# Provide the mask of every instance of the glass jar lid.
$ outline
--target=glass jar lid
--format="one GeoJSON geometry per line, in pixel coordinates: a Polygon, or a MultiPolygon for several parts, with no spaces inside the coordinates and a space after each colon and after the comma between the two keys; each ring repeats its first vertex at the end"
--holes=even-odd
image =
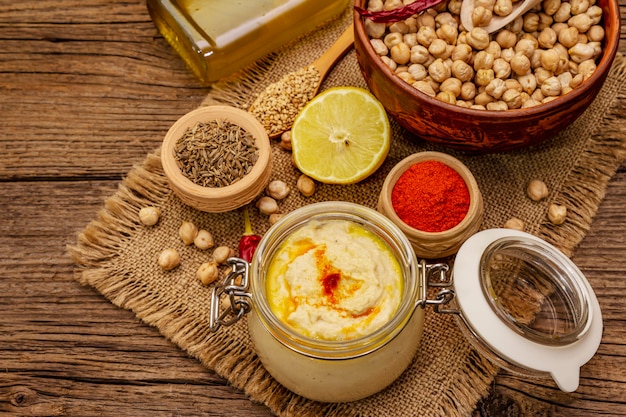
{"type": "Polygon", "coordinates": [[[581,271],[555,247],[530,234],[508,229],[489,229],[474,235],[463,244],[456,257],[453,272],[454,291],[460,312],[461,328],[478,349],[506,369],[525,374],[549,374],[561,389],[568,392],[574,391],[578,386],[580,367],[594,355],[600,343],[602,332],[602,319],[599,304],[591,287],[581,271]]]}

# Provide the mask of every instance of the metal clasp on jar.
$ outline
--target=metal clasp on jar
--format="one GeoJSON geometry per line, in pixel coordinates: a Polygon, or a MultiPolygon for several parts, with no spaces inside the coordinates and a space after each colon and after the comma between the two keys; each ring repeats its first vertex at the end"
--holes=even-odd
{"type": "Polygon", "coordinates": [[[428,264],[423,259],[418,262],[419,281],[424,285],[421,285],[421,295],[418,304],[419,307],[424,307],[428,305],[433,305],[436,313],[453,314],[459,314],[460,312],[454,303],[455,293],[452,288],[453,284],[453,278],[450,272],[450,266],[445,263],[440,263],[428,264]],[[438,293],[435,299],[429,299],[427,293],[429,288],[442,288],[438,293]]]}
{"type": "Polygon", "coordinates": [[[210,319],[209,324],[210,330],[214,332],[218,330],[222,325],[229,326],[235,323],[251,310],[251,294],[247,291],[249,286],[249,263],[242,259],[233,257],[226,260],[227,264],[232,267],[230,272],[225,277],[222,282],[214,287],[212,291],[210,310],[210,319]],[[220,312],[220,308],[223,297],[229,301],[228,305],[224,310],[220,312]]]}

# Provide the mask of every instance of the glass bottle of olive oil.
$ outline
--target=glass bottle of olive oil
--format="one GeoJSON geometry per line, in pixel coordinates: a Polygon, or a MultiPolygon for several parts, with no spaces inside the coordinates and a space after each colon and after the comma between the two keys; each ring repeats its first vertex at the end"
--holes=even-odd
{"type": "Polygon", "coordinates": [[[147,0],[147,6],[153,21],[161,33],[198,77],[206,84],[210,84],[236,72],[245,66],[274,51],[290,41],[322,24],[341,13],[347,5],[347,0],[147,0]]]}

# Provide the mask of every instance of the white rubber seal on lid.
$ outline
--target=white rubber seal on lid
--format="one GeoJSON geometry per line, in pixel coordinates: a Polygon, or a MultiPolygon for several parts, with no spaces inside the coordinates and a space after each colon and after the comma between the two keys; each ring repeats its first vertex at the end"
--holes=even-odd
{"type": "Polygon", "coordinates": [[[547,373],[552,377],[560,389],[567,392],[573,392],[578,388],[580,367],[591,359],[600,345],[603,327],[600,307],[592,288],[580,270],[563,254],[556,248],[544,241],[530,234],[510,229],[490,229],[475,234],[466,241],[457,253],[453,269],[454,287],[457,302],[463,319],[475,337],[479,338],[483,345],[505,362],[535,373],[547,373]],[[587,300],[588,305],[587,322],[581,336],[570,343],[554,345],[537,342],[515,330],[498,315],[487,298],[481,278],[481,264],[484,251],[496,241],[508,238],[519,238],[539,244],[569,269],[575,272],[575,277],[587,300]]]}

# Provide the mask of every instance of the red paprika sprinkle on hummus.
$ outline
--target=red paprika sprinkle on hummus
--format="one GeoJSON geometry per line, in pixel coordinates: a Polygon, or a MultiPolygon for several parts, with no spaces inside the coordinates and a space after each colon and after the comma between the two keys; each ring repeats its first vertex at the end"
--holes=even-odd
{"type": "Polygon", "coordinates": [[[396,213],[404,223],[416,229],[427,232],[441,232],[452,228],[461,222],[468,212],[470,201],[469,191],[462,177],[453,169],[439,161],[423,161],[413,165],[399,177],[392,191],[392,205],[396,213]]]}

